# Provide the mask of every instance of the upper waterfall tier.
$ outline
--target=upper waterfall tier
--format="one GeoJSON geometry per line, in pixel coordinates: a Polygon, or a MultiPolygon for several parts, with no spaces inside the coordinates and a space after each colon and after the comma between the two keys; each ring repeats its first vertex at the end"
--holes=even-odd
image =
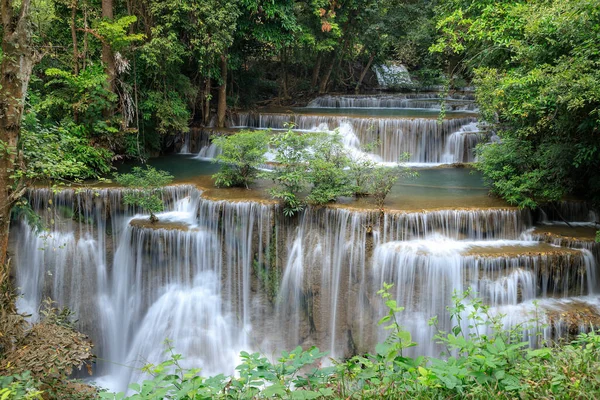
{"type": "Polygon", "coordinates": [[[419,93],[376,95],[342,95],[338,96],[332,95],[318,97],[311,101],[307,107],[312,108],[411,108],[420,109],[420,108],[441,110],[441,101],[444,101],[447,110],[456,111],[476,111],[477,107],[472,94],[458,93],[454,93],[442,98],[439,92],[426,92],[424,93],[419,93]]]}
{"type": "Polygon", "coordinates": [[[458,132],[466,125],[476,122],[475,117],[462,117],[443,120],[440,124],[435,118],[397,118],[349,117],[340,115],[280,114],[252,113],[237,113],[232,116],[231,122],[232,126],[262,129],[283,129],[291,123],[295,129],[310,131],[332,131],[338,128],[344,137],[348,137],[348,145],[357,149],[369,144],[375,144],[374,153],[386,162],[399,162],[405,153],[410,154],[410,163],[433,164],[460,162],[469,162],[474,160],[473,149],[479,140],[478,130],[473,131],[474,135],[459,135],[453,139],[453,147],[447,147],[451,134],[458,132]]]}

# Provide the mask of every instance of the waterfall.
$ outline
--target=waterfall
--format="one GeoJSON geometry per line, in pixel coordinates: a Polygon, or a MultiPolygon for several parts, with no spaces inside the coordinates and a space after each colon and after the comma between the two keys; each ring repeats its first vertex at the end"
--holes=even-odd
{"type": "MultiPolygon", "coordinates": [[[[438,315],[439,326],[448,331],[453,323],[445,311],[453,292],[463,292],[470,288],[490,306],[497,309],[507,306],[515,306],[538,298],[580,296],[592,294],[597,286],[596,265],[589,251],[567,251],[557,248],[544,248],[541,253],[537,242],[504,240],[484,241],[458,241],[436,235],[430,238],[399,242],[387,242],[376,248],[373,260],[374,290],[380,288],[384,282],[394,283],[395,297],[398,303],[406,307],[400,321],[412,334],[413,340],[419,344],[418,354],[436,355],[439,350],[433,339],[437,329],[427,326],[427,320],[438,315]]],[[[517,326],[510,316],[506,326],[517,326]]],[[[381,317],[386,311],[380,310],[381,317]]]]}
{"type": "Polygon", "coordinates": [[[388,88],[401,86],[412,85],[412,81],[410,75],[408,71],[404,65],[397,65],[393,64],[389,65],[382,64],[374,67],[379,85],[384,88],[388,88]]]}
{"type": "Polygon", "coordinates": [[[222,152],[220,148],[214,144],[210,144],[203,147],[202,147],[195,158],[197,159],[204,160],[211,160],[216,158],[222,152]]]}
{"type": "MultiPolygon", "coordinates": [[[[390,95],[327,96],[317,97],[306,106],[309,108],[376,108],[401,109],[405,108],[424,109],[441,109],[441,102],[440,93],[435,92],[431,93],[398,94],[390,95]]],[[[474,101],[474,96],[467,94],[455,94],[448,95],[444,98],[447,110],[458,111],[476,111],[477,107],[474,101]]]]}
{"type": "MultiPolygon", "coordinates": [[[[22,221],[15,221],[10,233],[17,285],[22,293],[18,308],[34,315],[41,300],[47,296],[77,312],[78,328],[92,337],[98,357],[94,380],[114,390],[125,390],[129,383],[145,378],[138,368],[147,362],[157,363],[166,358],[163,340],[170,339],[175,352],[183,354],[185,367],[201,367],[204,374],[233,373],[241,350],[275,354],[286,349],[316,345],[334,357],[341,358],[370,351],[386,334],[376,323],[386,311],[377,293],[383,282],[394,283],[394,296],[405,309],[398,320],[420,345],[410,351],[414,354],[439,355],[428,320],[436,314],[442,330],[453,326],[445,311],[454,290],[472,289],[495,314],[502,314],[505,327],[516,327],[532,318],[537,309],[532,302],[539,299],[540,320],[548,324],[541,331],[549,339],[589,329],[582,321],[568,317],[570,310],[580,306],[600,315],[600,304],[593,295],[598,292],[597,249],[584,240],[558,241],[532,233],[533,219],[528,211],[514,208],[450,209],[384,213],[335,207],[308,208],[293,219],[284,217],[277,205],[207,199],[192,185],[166,187],[163,197],[166,211],[158,214],[159,222],[152,224],[138,209],[122,206],[123,188],[54,192],[48,189],[31,189],[26,196],[45,222],[47,230],[36,230],[22,221]]],[[[574,216],[590,214],[580,206],[564,205],[574,216]]],[[[523,329],[524,338],[533,341],[535,330],[523,329]]],[[[349,134],[344,141],[350,147],[356,140],[349,134]]]]}
{"type": "MultiPolygon", "coordinates": [[[[446,144],[451,133],[459,131],[463,126],[476,122],[474,117],[446,119],[440,125],[436,119],[420,118],[365,118],[338,116],[277,114],[269,114],[237,113],[232,118],[232,125],[260,129],[284,129],[286,124],[292,122],[298,130],[314,131],[318,129],[325,131],[332,131],[337,128],[350,129],[358,140],[357,145],[376,144],[374,153],[386,162],[399,162],[405,153],[410,154],[409,162],[420,164],[438,164],[444,162],[446,144]]],[[[461,151],[466,155],[470,154],[472,148],[477,142],[473,140],[469,140],[461,151]]]]}
{"type": "Polygon", "coordinates": [[[190,151],[191,144],[190,143],[190,133],[188,132],[186,132],[183,137],[183,141],[180,151],[179,149],[179,154],[188,154],[192,153],[190,151]]]}
{"type": "Polygon", "coordinates": [[[444,153],[441,159],[443,163],[471,162],[475,160],[473,152],[477,144],[479,143],[481,134],[476,123],[471,123],[463,126],[457,131],[449,135],[447,139],[444,153]]]}

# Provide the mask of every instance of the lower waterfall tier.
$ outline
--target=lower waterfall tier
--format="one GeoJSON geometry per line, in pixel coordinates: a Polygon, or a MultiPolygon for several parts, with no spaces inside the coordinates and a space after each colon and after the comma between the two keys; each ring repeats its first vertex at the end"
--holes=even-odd
{"type": "Polygon", "coordinates": [[[142,376],[127,367],[164,360],[163,341],[170,338],[176,351],[184,354],[186,366],[201,367],[205,374],[232,373],[240,350],[260,350],[268,355],[298,346],[316,345],[335,358],[372,350],[385,334],[376,323],[386,310],[377,294],[384,282],[393,283],[394,298],[407,309],[398,317],[420,346],[410,350],[417,354],[438,354],[428,320],[437,315],[441,329],[452,327],[446,311],[453,293],[470,290],[495,312],[503,313],[506,326],[515,326],[531,318],[536,311],[532,302],[539,299],[547,326],[543,332],[549,339],[588,328],[584,320],[600,321],[595,295],[599,287],[597,265],[591,250],[582,246],[556,246],[531,235],[532,220],[528,212],[512,209],[441,210],[385,213],[340,207],[308,209],[294,219],[284,218],[276,204],[205,199],[196,187],[183,185],[165,189],[166,212],[158,214],[160,222],[153,225],[134,209],[120,205],[121,189],[53,192],[39,188],[28,193],[32,206],[45,217],[49,231],[37,231],[22,221],[15,221],[10,234],[17,282],[24,296],[19,300],[20,310],[35,314],[41,300],[47,295],[76,312],[80,329],[92,337],[99,355],[96,372],[111,389],[122,390],[142,376]]]}

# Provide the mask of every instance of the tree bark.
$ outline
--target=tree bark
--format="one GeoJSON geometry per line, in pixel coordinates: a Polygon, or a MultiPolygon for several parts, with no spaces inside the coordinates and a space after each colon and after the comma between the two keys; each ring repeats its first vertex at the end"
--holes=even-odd
{"type": "Polygon", "coordinates": [[[335,64],[335,53],[332,57],[331,61],[327,67],[326,71],[321,80],[319,86],[319,94],[321,94],[325,93],[327,89],[327,85],[335,64]]]}
{"type": "Polygon", "coordinates": [[[311,90],[313,90],[317,87],[320,70],[321,66],[322,58],[322,53],[319,53],[314,67],[313,70],[311,82],[311,90]]]}
{"type": "MultiPolygon", "coordinates": [[[[114,57],[112,50],[109,44],[104,41],[102,43],[102,59],[107,77],[107,86],[110,91],[114,93],[115,91],[115,87],[116,69],[114,57]]],[[[113,13],[113,0],[102,0],[102,17],[109,20],[112,20],[114,16],[113,13]]]]}
{"type": "Polygon", "coordinates": [[[360,87],[365,76],[371,65],[374,60],[375,54],[371,54],[370,56],[367,64],[363,69],[361,73],[358,81],[355,87],[355,94],[358,94],[359,92],[360,87]]]}
{"type": "Polygon", "coordinates": [[[217,127],[221,128],[225,128],[225,119],[227,106],[226,101],[227,77],[227,59],[225,54],[223,54],[220,59],[221,69],[221,76],[222,82],[219,88],[218,96],[217,119],[217,127]]]}
{"type": "Polygon", "coordinates": [[[77,0],[72,0],[71,7],[71,31],[73,50],[73,71],[76,76],[79,72],[79,61],[78,46],[76,28],[77,0]]]}
{"type": "Polygon", "coordinates": [[[281,57],[282,79],[282,84],[283,98],[287,100],[289,97],[288,82],[287,59],[287,50],[284,46],[281,51],[281,57]]]}
{"type": "Polygon", "coordinates": [[[30,6],[30,0],[22,0],[20,14],[14,15],[12,0],[0,0],[3,30],[2,43],[3,58],[0,67],[0,265],[5,265],[7,261],[7,254],[10,217],[10,211],[14,203],[20,195],[14,175],[18,162],[17,147],[25,98],[35,59],[31,44],[31,34],[28,21],[30,6]]]}
{"type": "Polygon", "coordinates": [[[203,107],[204,105],[203,114],[203,125],[206,126],[210,121],[210,107],[211,85],[211,79],[209,76],[206,80],[206,84],[204,92],[203,101],[203,107]]]}

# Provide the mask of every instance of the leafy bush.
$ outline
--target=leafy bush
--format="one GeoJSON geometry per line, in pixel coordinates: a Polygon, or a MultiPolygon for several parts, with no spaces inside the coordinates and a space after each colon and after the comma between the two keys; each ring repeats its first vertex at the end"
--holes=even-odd
{"type": "Polygon", "coordinates": [[[311,152],[307,154],[307,160],[308,168],[307,179],[312,185],[310,192],[306,199],[309,204],[317,205],[321,205],[336,201],[340,196],[351,196],[354,192],[354,188],[352,184],[352,178],[347,169],[349,168],[352,162],[347,152],[342,143],[340,135],[336,132],[333,136],[328,134],[319,134],[312,138],[311,152]]]}
{"type": "Polygon", "coordinates": [[[58,124],[48,126],[41,123],[33,110],[24,115],[21,134],[20,147],[23,152],[24,163],[23,167],[19,172],[24,178],[31,179],[76,180],[81,180],[100,177],[109,173],[112,168],[112,152],[104,147],[93,145],[91,140],[87,138],[86,127],[67,120],[58,124]]]}
{"type": "Polygon", "coordinates": [[[273,136],[269,142],[275,153],[275,159],[276,165],[274,171],[264,174],[264,176],[272,179],[276,186],[269,191],[272,197],[283,200],[283,211],[285,216],[291,216],[304,209],[304,201],[298,195],[308,187],[308,166],[307,164],[308,150],[312,137],[309,135],[293,132],[290,125],[286,131],[273,136]]]}
{"type": "Polygon", "coordinates": [[[39,383],[34,380],[29,372],[25,372],[22,374],[17,374],[6,376],[0,376],[0,399],[5,400],[23,400],[43,399],[42,394],[44,392],[38,389],[39,383]]]}
{"type": "Polygon", "coordinates": [[[444,55],[449,61],[462,59],[462,68],[473,75],[477,100],[482,118],[495,128],[503,142],[480,149],[479,167],[495,192],[514,204],[531,207],[543,202],[559,199],[565,194],[576,194],[600,205],[600,181],[597,173],[600,169],[599,111],[600,107],[600,77],[597,66],[600,61],[597,43],[600,32],[600,15],[597,2],[592,0],[502,1],[492,3],[470,0],[463,1],[445,0],[440,2],[437,12],[438,41],[430,49],[444,55]]]}
{"type": "Polygon", "coordinates": [[[212,136],[212,143],[221,148],[223,152],[217,156],[214,162],[219,162],[222,164],[219,172],[213,175],[216,186],[226,187],[239,186],[248,188],[250,184],[254,182],[258,172],[258,167],[263,164],[266,160],[265,154],[268,148],[268,135],[264,132],[256,131],[252,132],[248,131],[243,131],[234,135],[222,136],[212,136]]]}
{"type": "Polygon", "coordinates": [[[149,165],[144,168],[140,167],[134,167],[131,173],[123,174],[116,174],[115,178],[118,183],[122,185],[134,189],[124,193],[123,200],[126,205],[137,206],[143,210],[150,213],[149,221],[154,222],[159,221],[155,213],[162,211],[164,207],[163,202],[160,196],[162,192],[162,188],[172,182],[173,176],[165,171],[157,170],[149,165]]]}
{"type": "MultiPolygon", "coordinates": [[[[344,146],[338,131],[333,134],[322,133],[310,134],[293,132],[290,126],[287,131],[273,136],[270,143],[275,155],[275,170],[261,175],[274,180],[275,186],[270,192],[272,196],[283,200],[284,207],[283,211],[286,216],[291,216],[300,211],[308,204],[319,206],[337,201],[340,196],[373,196],[378,207],[382,210],[385,199],[400,176],[412,176],[417,175],[412,170],[398,166],[392,167],[382,166],[367,158],[352,159],[344,146]],[[299,197],[303,192],[307,193],[304,198],[299,197]]],[[[399,162],[409,158],[406,153],[399,162]]]]}
{"type": "Polygon", "coordinates": [[[536,148],[530,141],[516,138],[506,138],[500,143],[496,143],[479,145],[477,149],[478,161],[475,165],[483,174],[484,179],[490,187],[492,192],[500,196],[510,203],[518,206],[535,208],[541,203],[559,201],[573,188],[566,182],[568,171],[568,154],[559,143],[545,143],[536,148]]]}

